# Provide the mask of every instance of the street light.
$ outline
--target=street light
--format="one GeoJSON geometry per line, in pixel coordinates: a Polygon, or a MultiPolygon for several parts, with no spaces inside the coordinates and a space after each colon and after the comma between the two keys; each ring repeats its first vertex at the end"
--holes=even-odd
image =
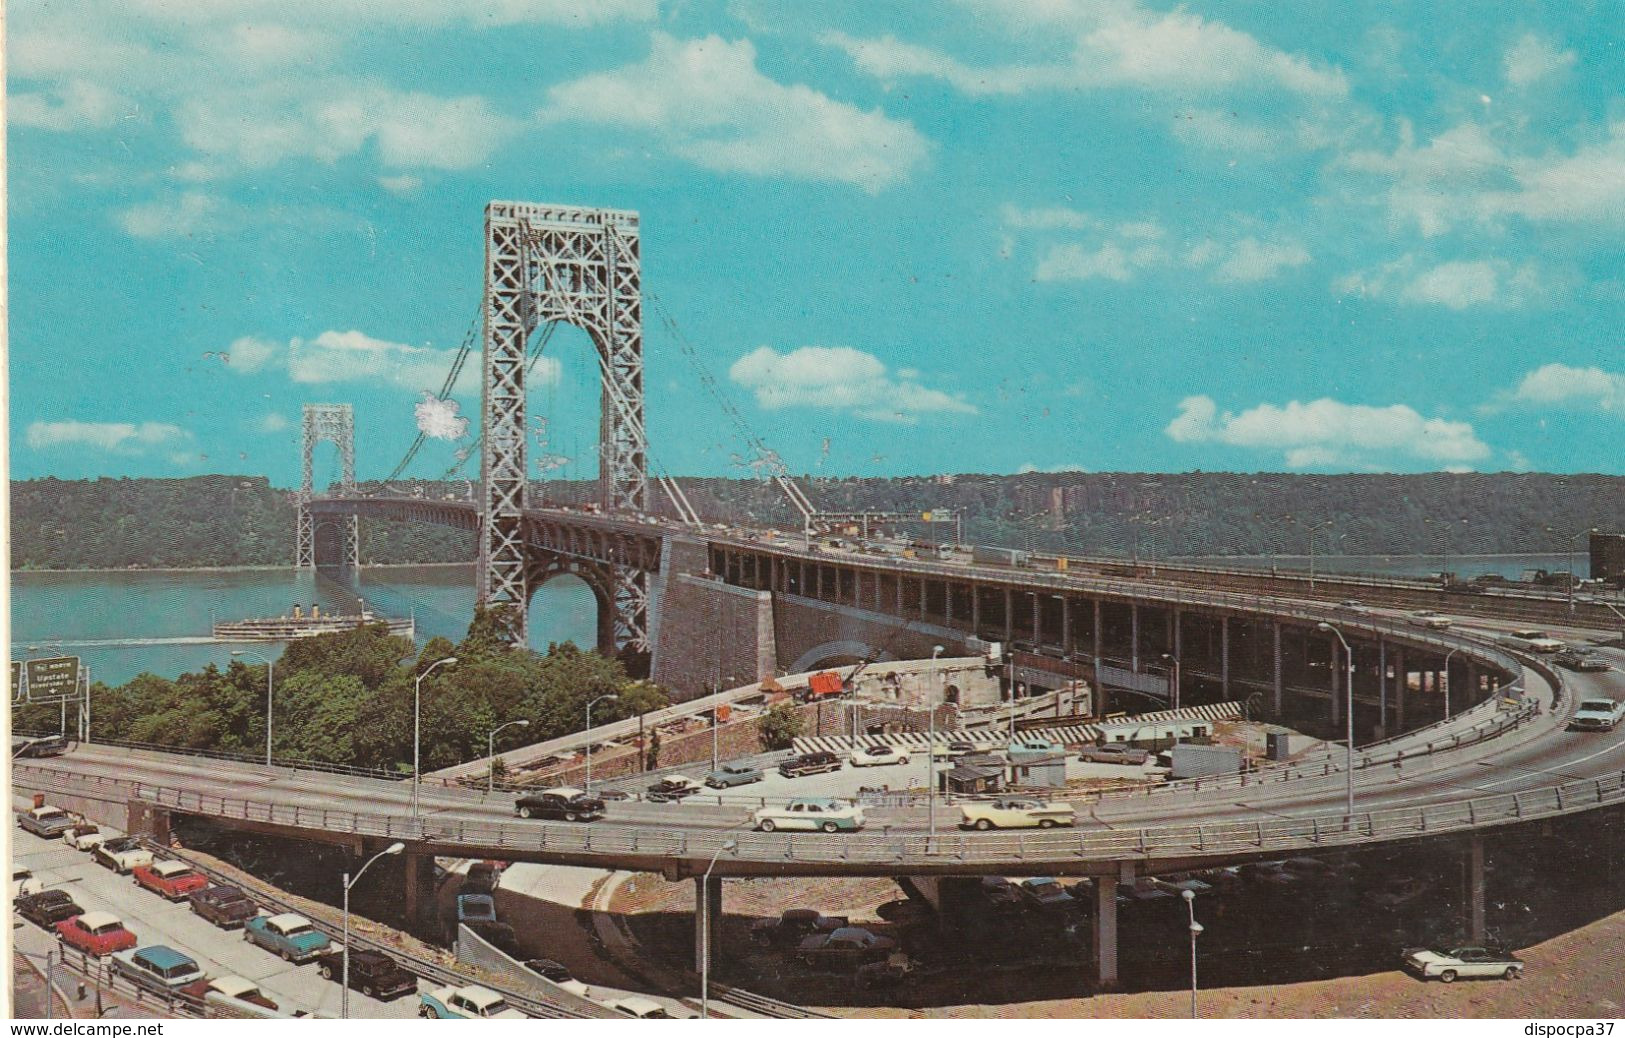
{"type": "MultiPolygon", "coordinates": [[[[928,829],[930,837],[936,836],[935,821],[936,777],[935,754],[935,704],[931,693],[928,689],[926,700],[928,719],[927,773],[928,781],[928,829]]],[[[934,677],[938,669],[938,661],[944,649],[941,644],[933,647],[932,666],[934,677]]]]}
{"type": "Polygon", "coordinates": [[[701,970],[702,992],[701,1019],[709,1019],[709,980],[711,956],[710,935],[710,927],[709,880],[716,863],[722,853],[734,851],[738,845],[736,840],[728,839],[721,844],[711,858],[703,878],[698,907],[701,917],[701,939],[702,957],[701,970]]]}
{"type": "Polygon", "coordinates": [[[241,650],[231,650],[230,655],[234,657],[245,657],[265,663],[267,667],[266,724],[266,751],[265,758],[267,767],[272,766],[272,741],[273,727],[272,718],[274,661],[266,656],[241,650]]]}
{"type": "Polygon", "coordinates": [[[383,856],[400,854],[405,848],[404,843],[397,841],[375,855],[365,863],[353,878],[346,872],[343,876],[343,932],[341,994],[341,1018],[348,1019],[349,995],[349,972],[350,950],[349,945],[350,889],[361,877],[369,866],[383,856]]]}
{"type": "Polygon", "coordinates": [[[592,743],[591,731],[592,727],[591,718],[593,706],[604,700],[618,700],[618,694],[609,693],[590,700],[586,707],[586,732],[588,739],[586,746],[586,764],[585,791],[590,794],[592,789],[592,743]]]}
{"type": "Polygon", "coordinates": [[[494,743],[496,734],[508,727],[513,726],[528,727],[531,722],[527,719],[518,719],[499,726],[491,731],[488,736],[488,762],[489,766],[488,781],[488,797],[494,790],[494,778],[495,766],[494,743]]]}
{"type": "Polygon", "coordinates": [[[1178,710],[1180,706],[1180,659],[1172,653],[1165,653],[1160,657],[1170,663],[1171,696],[1170,701],[1171,709],[1178,710]]]}
{"type": "Polygon", "coordinates": [[[1191,1005],[1190,1014],[1192,1019],[1198,1018],[1197,996],[1198,984],[1196,950],[1197,938],[1205,929],[1194,919],[1194,903],[1195,893],[1187,888],[1181,893],[1187,905],[1189,917],[1189,929],[1191,944],[1191,1005]]]}
{"type": "Polygon", "coordinates": [[[1346,718],[1347,724],[1346,784],[1347,788],[1347,822],[1352,828],[1354,812],[1354,767],[1353,763],[1354,735],[1353,713],[1354,703],[1353,689],[1354,669],[1352,650],[1340,630],[1333,624],[1326,622],[1319,622],[1317,626],[1319,630],[1333,633],[1343,646],[1347,662],[1346,684],[1347,700],[1346,718]]]}
{"type": "Polygon", "coordinates": [[[1450,688],[1451,684],[1449,666],[1451,658],[1463,647],[1458,645],[1446,654],[1444,666],[1444,704],[1444,717],[1447,721],[1451,715],[1450,706],[1450,688]]]}
{"type": "Polygon", "coordinates": [[[457,657],[447,657],[436,661],[418,675],[414,683],[414,736],[413,759],[412,800],[412,815],[415,820],[419,816],[420,794],[421,698],[421,686],[424,679],[438,667],[444,664],[448,665],[457,663],[457,657]]]}

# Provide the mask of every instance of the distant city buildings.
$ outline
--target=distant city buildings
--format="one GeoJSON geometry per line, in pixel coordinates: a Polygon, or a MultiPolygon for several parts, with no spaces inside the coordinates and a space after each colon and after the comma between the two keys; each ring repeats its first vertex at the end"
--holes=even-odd
{"type": "Polygon", "coordinates": [[[1595,532],[1590,534],[1589,547],[1590,577],[1615,584],[1625,583],[1625,533],[1607,533],[1595,532]]]}

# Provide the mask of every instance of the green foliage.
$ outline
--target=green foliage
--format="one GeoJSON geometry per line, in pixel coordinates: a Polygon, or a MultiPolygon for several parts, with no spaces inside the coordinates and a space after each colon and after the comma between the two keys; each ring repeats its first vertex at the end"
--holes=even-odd
{"type": "MultiPolygon", "coordinates": [[[[491,732],[510,721],[528,718],[530,727],[510,727],[497,736],[499,749],[543,741],[583,729],[587,701],[612,694],[620,698],[599,703],[592,718],[599,724],[666,706],[667,693],[649,682],[629,680],[619,663],[567,643],[551,646],[546,656],[517,650],[493,638],[488,614],[477,618],[467,638],[456,646],[438,637],[416,652],[410,639],[390,636],[383,625],[369,625],[290,643],[274,667],[274,752],[278,757],[388,769],[411,768],[415,698],[420,703],[421,765],[426,772],[485,755],[491,732]],[[455,655],[458,662],[428,670],[435,661],[455,655]]],[[[224,672],[212,665],[172,680],[145,673],[119,687],[95,686],[93,737],[259,754],[263,750],[267,667],[233,662],[224,672]]],[[[31,708],[17,726],[53,732],[59,722],[54,708],[31,708]]]]}
{"type": "Polygon", "coordinates": [[[804,726],[804,718],[800,710],[788,701],[775,704],[764,714],[759,723],[759,738],[762,748],[767,751],[788,749],[802,733],[804,726]]]}
{"type": "Polygon", "coordinates": [[[656,770],[659,766],[659,758],[661,746],[661,737],[658,727],[650,736],[646,757],[645,770],[656,770]]]}

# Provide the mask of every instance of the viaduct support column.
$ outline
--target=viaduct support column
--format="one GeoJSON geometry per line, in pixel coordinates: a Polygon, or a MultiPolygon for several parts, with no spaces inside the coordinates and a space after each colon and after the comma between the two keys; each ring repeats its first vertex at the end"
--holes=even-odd
{"type": "Polygon", "coordinates": [[[1405,701],[1408,688],[1408,674],[1406,668],[1404,648],[1396,646],[1395,677],[1396,686],[1395,713],[1395,730],[1402,732],[1405,728],[1405,701]]]}
{"type": "Polygon", "coordinates": [[[1131,671],[1137,674],[1140,670],[1139,653],[1139,621],[1140,617],[1138,605],[1131,603],[1130,609],[1131,613],[1131,671]]]}
{"type": "Polygon", "coordinates": [[[1379,637],[1378,644],[1379,655],[1378,678],[1379,708],[1378,730],[1374,733],[1374,741],[1381,741],[1387,737],[1387,714],[1388,680],[1386,640],[1379,637]]]}
{"type": "Polygon", "coordinates": [[[1069,657],[1075,650],[1075,641],[1071,608],[1071,599],[1063,595],[1061,601],[1062,645],[1063,654],[1069,657]]]}
{"type": "Polygon", "coordinates": [[[1013,614],[1014,606],[1014,594],[1012,588],[1006,587],[1003,591],[1004,611],[1005,645],[1007,650],[1013,640],[1014,628],[1013,614]]]}
{"type": "Polygon", "coordinates": [[[1119,986],[1117,943],[1117,900],[1118,878],[1114,876],[1097,876],[1094,885],[1094,959],[1096,988],[1100,991],[1114,991],[1119,986]]]}
{"type": "Polygon", "coordinates": [[[1273,647],[1273,708],[1277,718],[1281,715],[1283,708],[1283,666],[1281,625],[1279,621],[1274,621],[1272,625],[1273,647]]]}
{"type": "Polygon", "coordinates": [[[1230,698],[1230,617],[1226,615],[1221,617],[1221,677],[1222,699],[1228,702],[1230,698]]]}
{"type": "Polygon", "coordinates": [[[423,921],[426,900],[432,900],[434,889],[434,857],[409,848],[404,854],[404,896],[406,915],[411,925],[416,926],[423,921]]]}
{"type": "Polygon", "coordinates": [[[1035,591],[1031,593],[1032,601],[1031,615],[1033,636],[1032,640],[1035,652],[1042,652],[1043,646],[1041,609],[1042,601],[1039,593],[1035,591]]]}
{"type": "Polygon", "coordinates": [[[695,892],[695,947],[695,971],[698,975],[706,970],[708,959],[715,959],[709,952],[716,946],[718,924],[721,917],[722,895],[722,876],[712,876],[708,883],[704,876],[695,876],[694,880],[695,892]]]}
{"type": "Polygon", "coordinates": [[[1464,900],[1466,917],[1464,921],[1470,941],[1481,944],[1485,939],[1485,853],[1483,835],[1475,833],[1469,836],[1463,863],[1464,900]]]}
{"type": "Polygon", "coordinates": [[[971,615],[972,636],[981,637],[981,589],[979,585],[973,583],[970,587],[970,595],[972,606],[971,615]]]}

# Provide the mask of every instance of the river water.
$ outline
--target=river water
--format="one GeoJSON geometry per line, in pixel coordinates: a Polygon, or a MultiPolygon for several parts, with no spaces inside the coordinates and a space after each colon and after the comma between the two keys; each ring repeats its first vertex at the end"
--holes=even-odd
{"type": "MultiPolygon", "coordinates": [[[[436,635],[461,640],[475,604],[472,565],[363,568],[355,585],[293,570],[148,571],[15,573],[11,590],[13,659],[60,654],[81,656],[98,680],[119,684],[145,671],[171,678],[210,662],[225,666],[232,650],[273,655],[281,647],[268,643],[222,644],[209,638],[213,620],[286,615],[294,604],[319,603],[325,612],[354,612],[358,595],[378,615],[415,617],[419,644],[436,635]]],[[[544,650],[549,642],[571,640],[584,647],[595,643],[596,602],[588,587],[571,577],[550,581],[534,598],[530,624],[531,645],[544,650]]],[[[1439,572],[1444,560],[1438,555],[1419,556],[1335,556],[1315,560],[1323,572],[1364,572],[1411,576],[1439,572]]],[[[1566,570],[1569,556],[1558,554],[1452,557],[1450,568],[1464,578],[1487,572],[1517,579],[1527,569],[1566,570]]],[[[1270,566],[1269,557],[1216,557],[1205,561],[1235,566],[1270,566]]],[[[1281,556],[1274,560],[1282,569],[1307,569],[1307,558],[1281,556]]],[[[1575,554],[1576,575],[1587,576],[1585,554],[1575,554]]]]}
{"type": "MultiPolygon", "coordinates": [[[[78,655],[90,666],[94,679],[119,684],[145,671],[171,678],[210,662],[225,666],[232,650],[275,656],[282,646],[272,643],[221,643],[210,639],[212,621],[286,615],[294,604],[319,604],[324,612],[355,612],[359,596],[375,614],[415,618],[419,644],[437,635],[460,641],[471,618],[475,596],[473,566],[366,567],[355,585],[296,570],[209,570],[13,573],[11,591],[13,659],[50,655],[78,655]]],[[[572,578],[558,578],[545,585],[534,597],[530,622],[531,644],[543,650],[552,641],[572,640],[583,646],[594,645],[596,602],[588,586],[572,578]]]]}

